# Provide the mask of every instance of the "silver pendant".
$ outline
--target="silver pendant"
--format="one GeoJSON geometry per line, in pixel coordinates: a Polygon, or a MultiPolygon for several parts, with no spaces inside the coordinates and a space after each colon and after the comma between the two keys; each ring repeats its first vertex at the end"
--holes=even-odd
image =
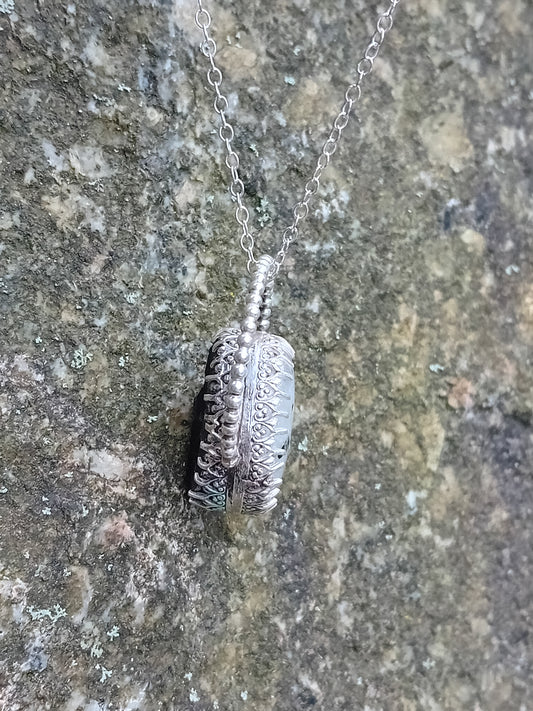
{"type": "Polygon", "coordinates": [[[267,277],[274,260],[264,255],[259,260],[247,303],[246,314],[240,329],[224,329],[218,333],[208,356],[203,394],[203,409],[199,450],[194,472],[194,483],[188,494],[191,502],[206,509],[261,514],[275,508],[289,449],[294,405],[294,351],[284,338],[268,333],[272,284],[267,277]]]}

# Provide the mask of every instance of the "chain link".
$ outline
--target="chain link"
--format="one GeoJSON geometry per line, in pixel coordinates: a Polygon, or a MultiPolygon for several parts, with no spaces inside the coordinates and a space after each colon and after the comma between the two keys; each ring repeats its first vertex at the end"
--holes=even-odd
{"type": "MultiPolygon", "coordinates": [[[[329,134],[318,157],[312,177],[305,184],[302,197],[294,206],[292,211],[293,219],[290,225],[283,230],[281,247],[275,256],[270,275],[272,279],[277,275],[285,259],[290,246],[298,235],[300,223],[308,216],[310,200],[318,192],[323,171],[328,165],[337,148],[343,132],[348,123],[355,104],[360,100],[362,82],[371,72],[386,35],[392,29],[394,12],[401,0],[389,0],[389,8],[378,16],[375,30],[356,68],[357,78],[346,88],[343,104],[333,123],[329,134]]],[[[230,192],[236,204],[235,217],[242,230],[240,241],[241,246],[248,256],[248,272],[257,261],[254,255],[254,238],[249,228],[249,213],[242,200],[245,192],[244,185],[239,173],[240,160],[233,147],[234,131],[226,116],[228,105],[227,99],[221,92],[222,74],[215,62],[216,44],[209,32],[212,17],[202,4],[202,0],[197,0],[198,8],[195,17],[196,24],[202,31],[204,39],[200,49],[210,62],[207,74],[208,83],[215,91],[214,108],[220,119],[219,135],[226,148],[226,157],[225,162],[231,174],[230,192]]]]}

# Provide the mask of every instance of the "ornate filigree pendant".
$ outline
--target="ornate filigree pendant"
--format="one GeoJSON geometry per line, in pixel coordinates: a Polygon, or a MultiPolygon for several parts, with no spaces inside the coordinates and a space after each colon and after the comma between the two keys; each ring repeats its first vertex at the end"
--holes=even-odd
{"type": "Polygon", "coordinates": [[[240,329],[223,329],[216,337],[208,356],[203,393],[203,407],[199,451],[195,467],[193,485],[189,492],[191,502],[207,509],[259,514],[275,508],[289,449],[294,405],[294,351],[284,338],[268,333],[272,284],[267,278],[273,261],[268,255],[259,259],[247,303],[246,314],[240,329]]]}

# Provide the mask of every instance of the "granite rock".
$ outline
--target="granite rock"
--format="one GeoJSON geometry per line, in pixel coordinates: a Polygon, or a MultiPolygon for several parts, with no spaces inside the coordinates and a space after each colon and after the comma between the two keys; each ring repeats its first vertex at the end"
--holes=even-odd
{"type": "MultiPolygon", "coordinates": [[[[473,2],[414,0],[403,5],[336,155],[278,281],[272,327],[296,349],[297,404],[292,449],[279,507],[264,519],[223,518],[189,508],[183,493],[192,409],[210,341],[218,329],[239,318],[247,282],[205,70],[192,0],[0,1],[0,336],[0,707],[6,711],[205,710],[525,711],[533,708],[533,428],[533,334],[532,177],[533,91],[532,6],[524,0],[473,2]]],[[[231,0],[211,8],[245,186],[259,251],[275,249],[374,24],[376,8],[360,0],[248,3],[231,0]]]]}

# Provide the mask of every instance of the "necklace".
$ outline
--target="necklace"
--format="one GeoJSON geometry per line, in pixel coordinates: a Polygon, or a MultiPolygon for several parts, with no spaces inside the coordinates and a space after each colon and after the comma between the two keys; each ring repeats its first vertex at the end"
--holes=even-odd
{"type": "Polygon", "coordinates": [[[394,11],[401,0],[389,0],[388,9],[378,16],[375,30],[356,68],[357,78],[345,91],[344,101],[316,163],[314,173],[305,185],[303,195],[292,209],[293,221],[282,233],[281,245],[274,257],[266,255],[255,258],[255,241],[249,227],[249,211],[243,203],[245,188],[239,173],[239,158],[233,147],[234,129],[227,119],[228,100],[221,92],[222,74],[215,61],[217,46],[210,33],[211,17],[201,0],[197,0],[196,23],[203,33],[202,52],[209,61],[207,80],[215,95],[214,108],[220,119],[218,134],[226,150],[225,162],[231,174],[230,193],[236,205],[235,218],[241,230],[240,243],[248,258],[247,269],[252,276],[243,319],[239,328],[225,328],[217,334],[208,355],[203,388],[199,396],[201,429],[199,448],[189,500],[206,509],[255,514],[265,513],[276,506],[289,449],[294,405],[294,351],[285,338],[269,333],[273,285],[291,244],[298,235],[300,223],[308,216],[310,201],[319,189],[321,175],[335,152],[354,106],[360,98],[362,81],[371,71],[386,34],[392,28],[394,11]]]}

